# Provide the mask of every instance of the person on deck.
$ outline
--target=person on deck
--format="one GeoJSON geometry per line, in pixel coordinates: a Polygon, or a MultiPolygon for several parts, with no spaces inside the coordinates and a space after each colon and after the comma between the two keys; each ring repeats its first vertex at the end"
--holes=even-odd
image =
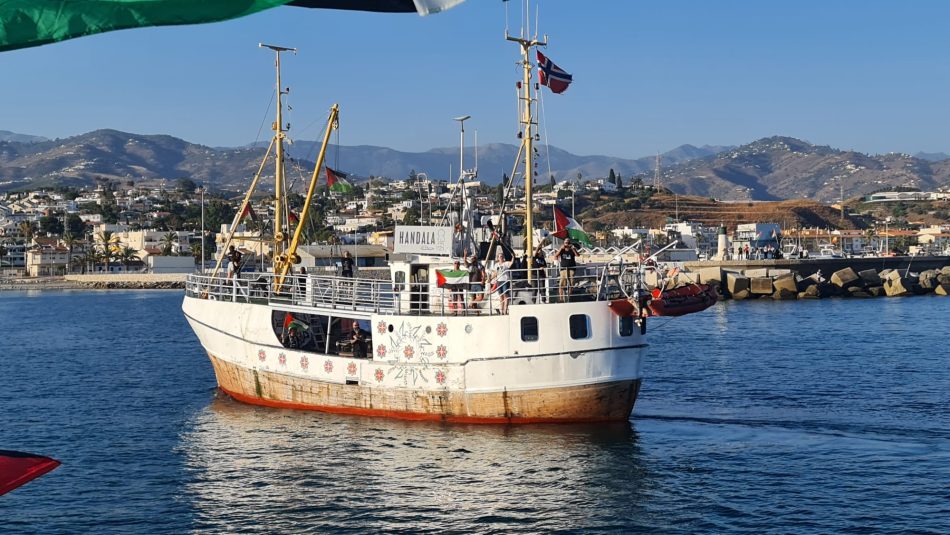
{"type": "Polygon", "coordinates": [[[505,259],[503,254],[499,253],[497,257],[493,277],[495,285],[494,291],[498,294],[501,303],[500,310],[501,314],[507,314],[508,308],[508,303],[510,287],[510,277],[509,273],[510,265],[505,259]]]}
{"type": "MultiPolygon", "coordinates": [[[[463,310],[465,307],[465,301],[463,295],[463,289],[464,283],[452,284],[447,285],[450,291],[450,307],[453,311],[453,315],[457,315],[459,310],[463,310]]],[[[453,271],[460,271],[460,261],[455,259],[453,266],[453,271]]]]}
{"type": "Polygon", "coordinates": [[[546,294],[547,282],[547,263],[542,249],[539,248],[535,250],[532,262],[534,283],[539,292],[539,296],[544,297],[546,294]]]}
{"type": "Polygon", "coordinates": [[[466,261],[466,268],[469,272],[469,291],[472,297],[469,307],[475,310],[479,310],[479,304],[484,298],[484,290],[485,272],[483,267],[478,260],[476,256],[472,255],[466,261]]]}
{"type": "Polygon", "coordinates": [[[560,302],[567,302],[570,298],[571,293],[574,283],[574,276],[576,268],[576,261],[577,251],[574,247],[570,238],[566,238],[561,246],[555,253],[555,257],[558,259],[560,267],[559,286],[559,296],[560,302]]]}
{"type": "Polygon", "coordinates": [[[354,274],[355,263],[350,252],[349,251],[345,251],[342,258],[340,263],[341,265],[341,277],[352,278],[354,274]]]}
{"type": "Polygon", "coordinates": [[[228,278],[231,278],[240,273],[242,258],[242,253],[233,246],[235,245],[231,245],[227,257],[229,264],[229,273],[228,278]]]}

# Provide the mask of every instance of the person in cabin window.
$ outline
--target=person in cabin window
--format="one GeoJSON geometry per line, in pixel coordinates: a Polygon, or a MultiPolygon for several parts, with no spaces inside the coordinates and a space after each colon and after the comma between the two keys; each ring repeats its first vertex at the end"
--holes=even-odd
{"type": "Polygon", "coordinates": [[[367,338],[366,333],[360,326],[358,321],[353,321],[352,327],[351,338],[353,357],[356,358],[367,358],[366,347],[366,342],[367,338]]]}
{"type": "Polygon", "coordinates": [[[555,257],[558,259],[560,268],[559,285],[559,297],[561,302],[567,302],[570,298],[571,291],[574,284],[574,276],[576,268],[576,261],[577,251],[574,247],[570,238],[566,238],[561,246],[555,253],[555,257]]]}
{"type": "Polygon", "coordinates": [[[354,270],[355,264],[353,257],[349,251],[345,251],[341,260],[341,277],[352,278],[354,274],[354,270]]]}

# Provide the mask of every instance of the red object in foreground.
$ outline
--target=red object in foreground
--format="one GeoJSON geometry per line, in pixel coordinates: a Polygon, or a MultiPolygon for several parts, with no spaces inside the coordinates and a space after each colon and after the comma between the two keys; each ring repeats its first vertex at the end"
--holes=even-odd
{"type": "Polygon", "coordinates": [[[26,483],[51,471],[60,465],[59,461],[51,458],[22,452],[0,450],[0,496],[26,483]]]}
{"type": "Polygon", "coordinates": [[[711,286],[704,284],[692,284],[683,287],[662,291],[658,297],[654,296],[648,305],[652,314],[656,316],[679,316],[704,310],[718,301],[718,296],[711,286]]]}

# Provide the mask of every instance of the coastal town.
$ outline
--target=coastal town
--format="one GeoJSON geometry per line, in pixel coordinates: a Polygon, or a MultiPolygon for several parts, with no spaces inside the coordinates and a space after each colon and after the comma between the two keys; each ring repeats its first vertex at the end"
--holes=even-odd
{"type": "MultiPolygon", "coordinates": [[[[541,227],[554,231],[554,207],[576,218],[589,238],[580,250],[582,257],[607,257],[640,240],[654,250],[676,243],[662,254],[661,260],[673,262],[783,258],[828,258],[950,254],[950,224],[940,223],[950,192],[887,191],[826,208],[842,214],[837,226],[806,226],[763,209],[776,203],[720,203],[720,213],[708,207],[690,211],[695,198],[678,196],[656,184],[644,184],[644,176],[626,180],[612,173],[600,179],[564,181],[535,186],[534,213],[541,227]],[[643,226],[608,226],[601,222],[619,214],[643,226]],[[728,233],[727,247],[720,252],[718,235],[728,233]],[[604,207],[614,212],[602,218],[604,207]],[[740,205],[749,211],[737,216],[740,205]],[[787,220],[768,220],[769,215],[787,220]]],[[[103,179],[93,188],[58,188],[0,194],[0,276],[7,278],[60,277],[69,274],[190,273],[213,265],[241,202],[236,192],[210,191],[189,179],[124,181],[103,179]]],[[[393,231],[395,224],[449,225],[460,209],[462,187],[482,222],[497,224],[505,184],[494,186],[476,180],[454,183],[411,171],[407,179],[391,180],[376,177],[320,187],[304,227],[301,267],[333,269],[344,248],[352,246],[360,267],[382,266],[393,249],[393,231]]],[[[259,266],[270,265],[269,222],[272,218],[272,197],[262,196],[241,217],[232,242],[259,266]]],[[[521,249],[524,208],[523,194],[514,183],[507,195],[516,202],[506,210],[513,249],[521,249]]],[[[289,199],[291,210],[300,213],[303,196],[294,192],[289,199]]]]}

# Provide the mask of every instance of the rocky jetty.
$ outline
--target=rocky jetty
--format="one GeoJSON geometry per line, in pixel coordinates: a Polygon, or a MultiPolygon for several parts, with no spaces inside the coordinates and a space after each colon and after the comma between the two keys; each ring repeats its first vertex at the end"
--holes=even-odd
{"type": "Polygon", "coordinates": [[[716,266],[677,274],[676,280],[680,285],[690,283],[703,283],[712,285],[723,298],[740,300],[765,298],[777,300],[806,299],[818,299],[832,297],[867,298],[880,296],[895,297],[930,294],[945,296],[950,294],[950,265],[937,269],[929,269],[916,273],[905,270],[885,269],[881,271],[870,269],[856,271],[849,266],[826,275],[820,272],[804,277],[789,269],[760,268],[734,271],[716,266]]]}

